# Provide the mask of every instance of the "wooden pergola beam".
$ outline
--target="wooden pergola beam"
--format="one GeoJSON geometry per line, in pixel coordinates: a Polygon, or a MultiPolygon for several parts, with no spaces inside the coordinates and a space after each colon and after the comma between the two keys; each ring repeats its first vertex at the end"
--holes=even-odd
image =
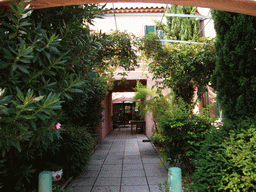
{"type": "MultiPolygon", "coordinates": [[[[152,3],[173,4],[178,5],[193,6],[200,7],[204,7],[219,10],[233,12],[246,14],[256,16],[256,1],[254,0],[142,0],[138,1],[134,0],[35,0],[29,3],[36,9],[37,9],[62,6],[79,5],[81,4],[104,3],[126,2],[152,3]]],[[[0,9],[4,7],[8,7],[9,1],[10,0],[0,0],[0,9]]],[[[15,0],[18,1],[20,0],[15,0]]]]}

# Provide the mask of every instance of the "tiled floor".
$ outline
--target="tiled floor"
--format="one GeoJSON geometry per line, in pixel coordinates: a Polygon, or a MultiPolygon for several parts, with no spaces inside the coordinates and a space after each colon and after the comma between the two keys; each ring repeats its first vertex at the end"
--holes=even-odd
{"type": "Polygon", "coordinates": [[[159,190],[158,184],[163,184],[168,178],[167,169],[163,166],[159,166],[159,162],[160,160],[157,153],[150,142],[142,142],[148,139],[145,135],[139,134],[130,135],[130,129],[121,129],[120,131],[116,129],[101,142],[97,147],[94,154],[91,157],[90,163],[86,166],[86,170],[81,176],[81,177],[75,180],[67,187],[66,191],[75,192],[128,192],[158,192],[159,190]]]}

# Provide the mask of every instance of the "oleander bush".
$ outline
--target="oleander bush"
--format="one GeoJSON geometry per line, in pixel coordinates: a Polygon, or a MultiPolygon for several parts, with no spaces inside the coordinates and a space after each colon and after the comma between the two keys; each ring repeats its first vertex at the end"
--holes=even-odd
{"type": "Polygon", "coordinates": [[[95,142],[92,136],[88,132],[87,128],[84,126],[77,126],[66,124],[68,125],[64,125],[65,130],[67,131],[62,131],[61,134],[62,139],[59,140],[58,144],[60,145],[59,150],[59,152],[54,155],[54,159],[58,161],[58,159],[63,167],[64,178],[68,178],[72,176],[76,176],[83,171],[84,168],[86,164],[89,160],[92,152],[95,146],[95,142]]]}
{"type": "Polygon", "coordinates": [[[67,122],[74,125],[81,126],[86,126],[89,133],[94,135],[96,134],[96,130],[99,125],[99,123],[102,119],[102,113],[103,107],[101,102],[105,95],[106,84],[106,80],[105,80],[101,78],[91,78],[88,76],[86,84],[89,86],[86,86],[92,89],[85,89],[83,94],[75,95],[73,96],[73,100],[67,100],[63,106],[62,109],[63,109],[63,113],[60,122],[64,122],[63,123],[67,122]]]}
{"type": "Polygon", "coordinates": [[[94,4],[90,5],[61,7],[33,10],[22,1],[18,2],[11,2],[9,11],[1,10],[0,16],[0,118],[0,186],[7,191],[27,191],[37,188],[39,172],[49,168],[54,169],[63,166],[67,177],[80,171],[88,159],[94,144],[90,134],[95,132],[96,126],[101,120],[101,114],[102,110],[101,101],[103,97],[111,87],[111,77],[102,72],[107,66],[112,57],[119,56],[115,61],[116,67],[120,64],[127,68],[132,68],[136,63],[136,58],[131,48],[129,35],[116,33],[112,36],[101,34],[91,35],[88,25],[83,25],[85,20],[89,23],[103,10],[94,4]],[[69,121],[74,124],[69,126],[77,128],[61,133],[62,128],[56,126],[60,121],[64,126],[69,121]],[[69,146],[73,146],[73,156],[71,157],[67,151],[69,146]],[[112,55],[103,55],[104,50],[114,50],[112,55]],[[81,119],[85,120],[83,126],[75,126],[81,119]],[[120,52],[116,51],[118,46],[124,49],[120,52]],[[106,39],[111,40],[112,44],[105,43],[106,39]],[[71,119],[66,118],[73,112],[71,119]],[[130,53],[128,57],[124,56],[126,52],[130,53]],[[72,101],[76,108],[73,110],[72,101]],[[123,63],[128,60],[128,65],[123,63]],[[71,166],[64,164],[65,161],[71,166]],[[81,100],[76,101],[77,97],[81,100]],[[58,159],[66,159],[61,161],[58,159]]]}

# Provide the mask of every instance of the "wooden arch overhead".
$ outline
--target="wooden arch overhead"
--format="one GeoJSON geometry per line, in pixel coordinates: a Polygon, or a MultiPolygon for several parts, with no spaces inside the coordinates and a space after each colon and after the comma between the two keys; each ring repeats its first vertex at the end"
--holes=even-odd
{"type": "MultiPolygon", "coordinates": [[[[254,0],[142,0],[138,1],[134,0],[35,0],[29,3],[37,9],[61,6],[78,5],[82,4],[103,3],[127,2],[152,3],[172,4],[189,6],[204,7],[219,10],[241,13],[256,16],[256,1],[254,0]]],[[[9,0],[0,0],[0,8],[8,6],[9,2],[9,0]]],[[[18,1],[20,0],[15,0],[18,1]]]]}

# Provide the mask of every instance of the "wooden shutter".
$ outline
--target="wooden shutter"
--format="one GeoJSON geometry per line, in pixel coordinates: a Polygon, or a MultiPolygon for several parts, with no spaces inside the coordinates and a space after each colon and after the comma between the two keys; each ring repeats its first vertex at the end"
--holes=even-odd
{"type": "Polygon", "coordinates": [[[145,25],[145,35],[146,35],[151,32],[154,33],[156,33],[156,26],[154,25],[145,25]]]}

